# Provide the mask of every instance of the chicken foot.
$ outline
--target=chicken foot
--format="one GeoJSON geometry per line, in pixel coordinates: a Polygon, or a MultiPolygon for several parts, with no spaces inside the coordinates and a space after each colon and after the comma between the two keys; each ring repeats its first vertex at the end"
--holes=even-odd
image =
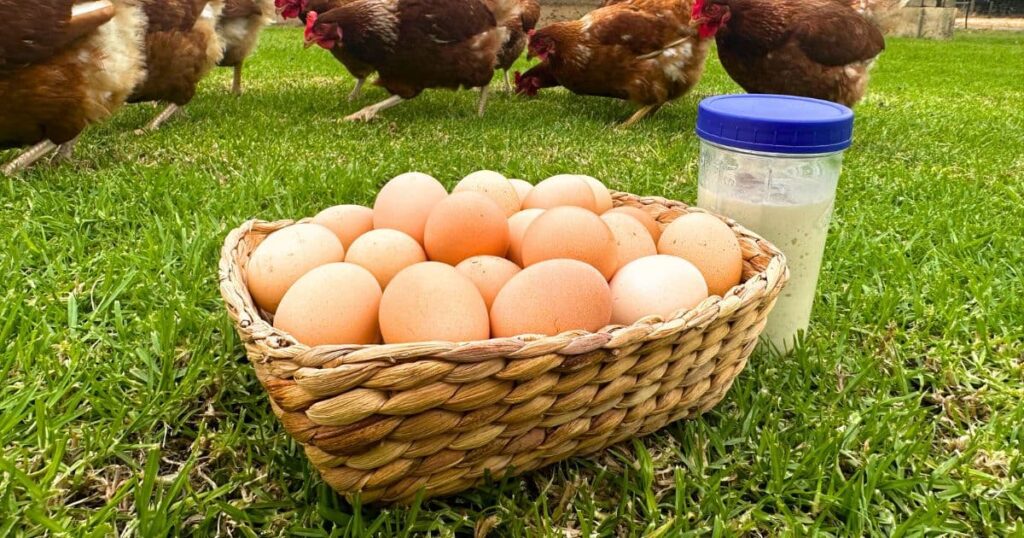
{"type": "Polygon", "coordinates": [[[4,175],[10,176],[31,166],[36,162],[44,157],[59,146],[48,140],[45,140],[28,149],[4,166],[0,172],[4,175]]]}
{"type": "Polygon", "coordinates": [[[355,113],[345,117],[345,121],[362,121],[367,122],[373,120],[379,112],[395,106],[401,103],[404,99],[396,94],[387,99],[378,103],[366,107],[355,113]]]}
{"type": "Polygon", "coordinates": [[[238,65],[234,66],[234,70],[232,87],[231,91],[233,95],[237,97],[242,95],[242,78],[243,64],[239,63],[238,65]]]}
{"type": "Polygon", "coordinates": [[[490,86],[482,86],[480,89],[480,94],[477,107],[478,116],[483,118],[485,111],[486,107],[490,90],[490,86]]]}
{"type": "Polygon", "coordinates": [[[618,128],[623,129],[629,128],[641,120],[652,115],[661,108],[662,104],[656,104],[654,105],[648,105],[641,108],[629,118],[621,124],[620,124],[618,128]]]}
{"type": "Polygon", "coordinates": [[[59,161],[70,161],[72,157],[75,148],[80,137],[77,137],[61,145],[57,148],[56,159],[59,161]]]}
{"type": "Polygon", "coordinates": [[[351,102],[356,100],[361,96],[362,90],[366,80],[365,78],[358,78],[355,85],[353,89],[348,96],[348,101],[351,102]]]}
{"type": "Polygon", "coordinates": [[[135,135],[141,135],[158,130],[166,121],[167,121],[180,111],[180,106],[171,103],[160,113],[155,117],[144,127],[135,131],[135,135]]]}

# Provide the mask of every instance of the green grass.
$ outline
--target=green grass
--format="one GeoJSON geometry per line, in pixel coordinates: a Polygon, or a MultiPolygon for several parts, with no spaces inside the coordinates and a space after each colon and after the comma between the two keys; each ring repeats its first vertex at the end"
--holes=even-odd
{"type": "MultiPolygon", "coordinates": [[[[1024,34],[960,34],[952,43],[891,39],[858,115],[855,144],[847,156],[813,327],[805,348],[786,360],[756,354],[723,403],[700,420],[673,424],[655,435],[607,451],[411,508],[352,507],[329,490],[276,422],[220,302],[216,276],[219,248],[226,232],[248,218],[302,217],[339,202],[369,203],[382,182],[403,171],[422,169],[450,184],[472,170],[487,168],[535,181],[560,172],[587,172],[622,190],[694,201],[697,141],[691,131],[699,98],[737,90],[714,59],[697,90],[628,133],[610,129],[632,111],[623,103],[550,91],[533,101],[496,95],[484,120],[475,117],[473,93],[430,92],[385,114],[384,121],[356,126],[339,120],[358,106],[344,101],[352,82],[326,53],[302,50],[297,29],[272,29],[250,64],[243,99],[229,97],[227,70],[212,75],[186,113],[156,134],[140,138],[132,134],[155,110],[135,105],[85,135],[72,165],[39,167],[19,177],[0,179],[0,387],[0,536],[68,533],[79,536],[193,534],[340,536],[419,534],[466,536],[478,525],[502,536],[777,535],[1024,535],[1024,405],[1024,83],[1024,34]]],[[[359,105],[385,96],[374,87],[359,105]]]]}

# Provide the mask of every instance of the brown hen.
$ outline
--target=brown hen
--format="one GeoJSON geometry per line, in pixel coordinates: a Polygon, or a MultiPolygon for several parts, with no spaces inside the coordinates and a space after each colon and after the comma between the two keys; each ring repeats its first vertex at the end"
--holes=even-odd
{"type": "Polygon", "coordinates": [[[663,105],[683,95],[697,83],[702,75],[710,40],[701,38],[691,23],[692,0],[621,0],[602,7],[575,21],[557,22],[535,32],[529,40],[529,57],[540,57],[541,63],[516,78],[517,93],[534,95],[543,87],[562,86],[577,94],[609,97],[627,100],[640,106],[639,110],[622,125],[627,127],[658,110],[663,105]]]}
{"type": "Polygon", "coordinates": [[[693,12],[702,36],[715,36],[720,60],[727,73],[747,92],[794,95],[828,100],[849,106],[856,104],[866,93],[870,67],[885,45],[881,32],[852,8],[847,1],[827,0],[696,0],[693,12]]]}
{"type": "Polygon", "coordinates": [[[242,73],[244,62],[251,54],[255,48],[263,28],[273,21],[274,9],[274,0],[226,0],[223,11],[217,25],[217,33],[224,49],[224,54],[218,65],[224,67],[232,67],[234,72],[232,92],[236,96],[242,94],[242,73]]]}
{"type": "Polygon", "coordinates": [[[216,30],[217,21],[224,6],[224,0],[141,0],[148,22],[145,42],[147,74],[144,81],[128,100],[133,103],[154,101],[167,102],[168,106],[136,134],[155,130],[191,101],[195,94],[198,84],[223,57],[223,47],[216,30]]]}
{"type": "MultiPolygon", "coordinates": [[[[299,18],[304,25],[307,21],[307,14],[312,11],[323,13],[352,2],[355,0],[274,0],[279,12],[284,19],[299,18]]],[[[350,53],[346,51],[344,46],[339,42],[329,51],[356,79],[356,85],[347,97],[350,102],[359,98],[365,82],[375,71],[373,66],[360,60],[350,53]]]]}
{"type": "Polygon", "coordinates": [[[0,0],[0,20],[4,20],[4,31],[0,35],[0,149],[35,145],[2,168],[3,174],[10,174],[29,166],[61,145],[60,156],[70,157],[75,140],[88,125],[104,120],[117,110],[142,78],[144,71],[142,44],[145,16],[133,2],[110,0],[75,3],[71,0],[36,0],[32,9],[27,9],[22,1],[0,0]]]}
{"type": "MultiPolygon", "coordinates": [[[[503,27],[506,32],[505,40],[498,54],[498,67],[504,71],[505,88],[509,91],[513,91],[509,71],[514,63],[519,59],[526,47],[529,35],[534,31],[541,15],[541,7],[538,0],[518,0],[517,12],[508,18],[503,27]]],[[[493,6],[494,0],[488,0],[488,7],[493,6]]]]}
{"type": "Polygon", "coordinates": [[[322,14],[313,11],[308,14],[305,39],[307,46],[316,44],[330,51],[340,45],[356,59],[374,67],[378,74],[377,84],[391,93],[392,97],[349,116],[347,120],[370,120],[380,112],[419,95],[423,90],[433,88],[481,88],[478,114],[483,115],[490,83],[497,63],[497,56],[503,44],[503,32],[499,30],[517,10],[516,0],[499,0],[490,8],[480,0],[356,0],[322,14]]]}

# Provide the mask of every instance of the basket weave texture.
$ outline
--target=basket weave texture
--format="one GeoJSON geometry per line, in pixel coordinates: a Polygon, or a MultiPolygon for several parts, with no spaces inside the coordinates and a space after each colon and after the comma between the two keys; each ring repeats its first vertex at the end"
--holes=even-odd
{"type": "MultiPolygon", "coordinates": [[[[674,421],[696,417],[721,401],[757,344],[767,316],[789,275],[784,256],[771,244],[726,218],[739,240],[744,255],[744,282],[721,298],[711,297],[692,310],[679,312],[667,319],[651,316],[626,327],[612,326],[595,333],[575,331],[553,336],[529,336],[463,343],[433,342],[391,345],[306,347],[272,326],[256,307],[247,289],[244,269],[251,253],[266,236],[294,221],[250,221],[229,233],[222,251],[219,287],[257,376],[268,393],[273,411],[329,485],[348,497],[360,491],[362,502],[410,502],[422,488],[428,497],[454,493],[470,488],[489,475],[521,474],[574,456],[591,454],[626,439],[649,434],[674,421]]],[[[660,198],[614,193],[614,204],[641,207],[664,225],[684,214],[703,210],[660,198]]]]}

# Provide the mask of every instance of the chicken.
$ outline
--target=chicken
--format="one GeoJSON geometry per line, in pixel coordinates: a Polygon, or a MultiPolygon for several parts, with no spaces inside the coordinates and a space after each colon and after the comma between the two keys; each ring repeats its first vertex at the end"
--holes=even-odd
{"type": "Polygon", "coordinates": [[[217,33],[224,47],[224,56],[218,64],[223,67],[232,67],[234,71],[232,93],[237,96],[241,94],[243,64],[255,48],[262,29],[272,22],[274,13],[274,0],[226,0],[224,7],[217,25],[217,33]]]}
{"type": "MultiPolygon", "coordinates": [[[[355,0],[274,0],[279,12],[284,19],[297,18],[301,20],[304,25],[307,21],[307,14],[312,11],[323,13],[351,2],[355,0]]],[[[345,50],[344,46],[339,42],[329,51],[356,79],[356,85],[347,98],[350,102],[359,98],[365,82],[375,71],[373,66],[360,60],[345,50]]]]}
{"type": "Polygon", "coordinates": [[[431,88],[481,88],[477,114],[482,116],[505,32],[502,27],[517,11],[518,3],[514,0],[496,0],[490,8],[480,0],[357,0],[321,14],[312,11],[308,14],[305,37],[307,47],[315,43],[329,51],[339,44],[356,58],[374,67],[379,75],[377,83],[391,93],[391,97],[347,117],[349,121],[373,119],[380,112],[419,95],[423,90],[431,88]]]}
{"type": "Polygon", "coordinates": [[[864,96],[867,88],[870,66],[884,48],[884,39],[880,31],[845,2],[834,0],[695,0],[693,15],[702,36],[715,36],[720,61],[727,72],[746,92],[784,94],[818,98],[852,106],[864,96]]]}
{"type": "Polygon", "coordinates": [[[528,58],[538,57],[542,62],[525,73],[516,75],[516,93],[534,96],[541,88],[562,86],[577,94],[609,97],[627,100],[640,106],[639,110],[621,125],[626,128],[657,111],[663,105],[683,95],[698,82],[703,71],[711,40],[699,37],[690,20],[692,0],[621,0],[591,12],[579,20],[558,22],[536,31],[529,39],[528,58]]]}
{"type": "MultiPolygon", "coordinates": [[[[513,90],[510,80],[509,70],[522,54],[526,46],[529,34],[534,31],[540,17],[541,7],[538,0],[519,0],[518,14],[512,17],[503,25],[507,33],[504,44],[498,54],[498,67],[504,71],[504,80],[506,89],[511,92],[513,90]]],[[[494,0],[489,0],[489,4],[494,0]]]]}
{"type": "Polygon", "coordinates": [[[4,31],[0,35],[0,149],[33,146],[3,168],[3,174],[11,174],[31,165],[61,145],[59,155],[69,157],[78,136],[87,126],[106,119],[119,108],[144,75],[143,39],[145,19],[141,9],[126,0],[107,0],[76,3],[72,0],[36,0],[31,10],[20,0],[0,0],[0,20],[4,20],[4,31]]]}
{"type": "Polygon", "coordinates": [[[141,0],[148,22],[145,42],[147,75],[144,81],[128,100],[133,103],[154,101],[169,102],[168,106],[136,134],[156,130],[194,98],[197,86],[202,79],[223,57],[223,48],[216,31],[216,24],[224,5],[223,0],[141,0]]]}

